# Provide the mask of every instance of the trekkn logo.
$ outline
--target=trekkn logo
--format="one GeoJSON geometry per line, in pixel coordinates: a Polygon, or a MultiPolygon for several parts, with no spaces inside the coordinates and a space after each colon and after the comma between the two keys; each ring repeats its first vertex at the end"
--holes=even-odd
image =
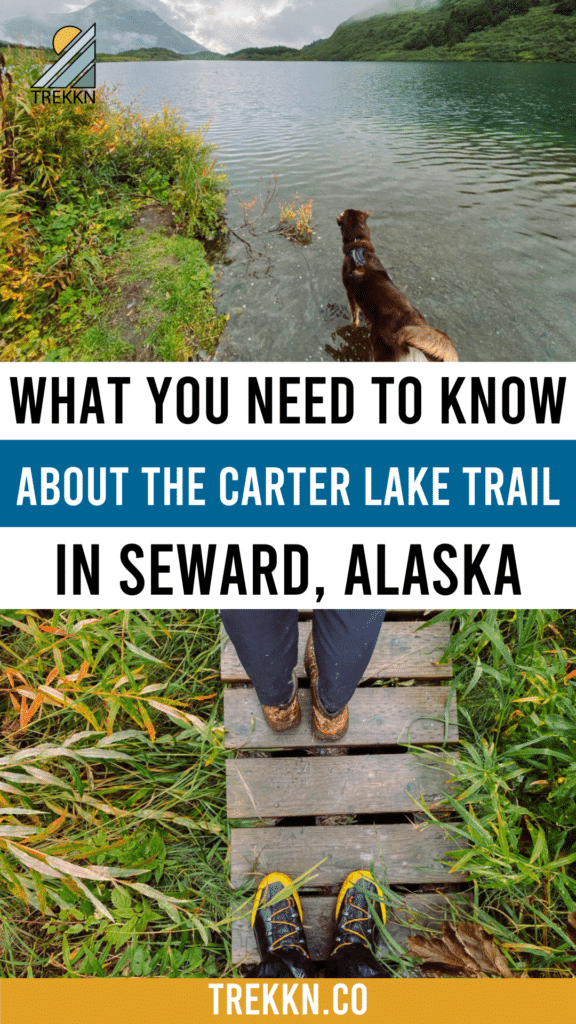
{"type": "Polygon", "coordinates": [[[52,46],[59,57],[38,79],[31,87],[35,103],[51,103],[55,104],[95,102],[96,72],[95,64],[96,52],[96,25],[94,24],[84,32],[75,26],[64,26],[54,34],[52,46]]]}

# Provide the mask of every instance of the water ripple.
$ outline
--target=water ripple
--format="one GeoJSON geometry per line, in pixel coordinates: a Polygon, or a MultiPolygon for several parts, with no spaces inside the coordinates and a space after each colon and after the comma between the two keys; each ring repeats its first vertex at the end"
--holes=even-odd
{"type": "Polygon", "coordinates": [[[265,194],[269,178],[278,176],[278,198],[252,227],[258,255],[247,265],[245,246],[232,244],[221,281],[220,308],[233,312],[223,354],[230,359],[288,358],[331,359],[356,350],[339,275],[340,241],[334,217],[347,205],[371,210],[371,233],[393,276],[428,317],[456,339],[462,359],[574,359],[575,350],[573,274],[576,191],[576,125],[573,66],[553,64],[316,64],[173,62],[152,64],[100,65],[101,73],[110,83],[121,82],[120,98],[133,99],[146,84],[140,104],[159,111],[164,100],[180,105],[191,128],[212,121],[207,138],[219,147],[219,159],[229,177],[228,219],[236,227],[241,202],[265,194]],[[272,232],[278,213],[277,203],[292,200],[313,198],[316,234],[309,250],[298,250],[272,232]]]}

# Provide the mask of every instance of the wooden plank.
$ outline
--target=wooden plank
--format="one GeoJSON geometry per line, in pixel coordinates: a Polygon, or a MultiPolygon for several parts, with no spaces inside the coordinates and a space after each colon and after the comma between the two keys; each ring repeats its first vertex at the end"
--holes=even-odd
{"type": "Polygon", "coordinates": [[[416,808],[416,802],[423,797],[427,805],[432,806],[440,801],[450,775],[445,769],[427,764],[420,758],[406,754],[350,756],[346,758],[303,757],[285,758],[252,758],[228,760],[226,764],[228,818],[259,818],[307,815],[411,812],[416,808]]]}
{"type": "MultiPolygon", "coordinates": [[[[363,679],[393,678],[406,679],[416,678],[440,680],[452,678],[452,664],[437,665],[438,659],[442,656],[450,635],[449,623],[440,623],[418,631],[422,622],[385,622],[382,626],[376,647],[363,679]]],[[[221,651],[221,677],[224,682],[240,682],[249,680],[230,640],[226,640],[221,651]]],[[[311,621],[298,622],[299,631],[297,674],[300,679],[305,678],[303,658],[306,644],[311,627],[311,621]]]]}
{"type": "MultiPolygon", "coordinates": [[[[422,620],[428,619],[438,614],[440,609],[417,609],[413,608],[399,609],[394,609],[386,608],[386,620],[413,620],[417,619],[422,620]]],[[[311,619],[313,615],[313,609],[307,609],[305,610],[299,610],[299,619],[311,619]]]]}
{"type": "MultiPolygon", "coordinates": [[[[402,908],[393,912],[388,910],[386,929],[392,938],[401,945],[405,945],[408,935],[425,927],[435,927],[440,931],[440,923],[447,915],[448,905],[445,897],[438,893],[423,894],[417,893],[404,896],[402,908]]],[[[335,919],[336,896],[318,897],[302,896],[301,901],[305,928],[310,955],[315,960],[324,960],[330,955],[335,919]]],[[[244,916],[232,925],[232,963],[256,963],[259,958],[250,923],[250,910],[246,907],[244,916]]],[[[382,945],[379,952],[385,952],[386,946],[382,945]]]]}
{"type": "MultiPolygon", "coordinates": [[[[350,722],[347,734],[339,743],[347,747],[390,746],[401,744],[440,744],[444,742],[446,702],[450,691],[448,687],[434,686],[419,686],[403,688],[369,687],[356,690],[350,702],[350,722]]],[[[224,690],[224,703],[225,747],[242,749],[274,748],[291,749],[327,745],[313,737],[311,730],[311,698],[309,689],[300,689],[299,696],[303,719],[297,728],[283,733],[273,733],[265,722],[257,696],[253,688],[224,690]]],[[[448,741],[455,742],[458,738],[456,699],[453,694],[449,715],[448,741]]]]}
{"type": "Polygon", "coordinates": [[[421,620],[425,621],[438,614],[440,610],[436,609],[422,609],[407,608],[403,609],[386,609],[386,619],[400,621],[421,620]]]}
{"type": "Polygon", "coordinates": [[[391,885],[433,884],[445,882],[458,883],[467,879],[464,873],[447,874],[450,868],[442,865],[449,852],[458,849],[459,845],[450,840],[443,829],[436,825],[425,826],[408,824],[307,827],[235,828],[231,829],[231,883],[233,888],[238,888],[251,880],[255,887],[266,873],[278,871],[295,878],[319,864],[310,883],[312,887],[338,892],[343,879],[354,868],[370,870],[372,865],[377,877],[391,885]]]}

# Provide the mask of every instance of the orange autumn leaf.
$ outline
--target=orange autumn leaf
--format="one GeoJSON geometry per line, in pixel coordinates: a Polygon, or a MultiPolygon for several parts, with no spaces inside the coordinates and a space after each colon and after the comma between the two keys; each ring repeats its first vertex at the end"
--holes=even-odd
{"type": "Polygon", "coordinates": [[[29,708],[27,708],[27,701],[24,695],[22,697],[22,704],[20,710],[20,726],[21,730],[25,731],[29,723],[44,701],[44,693],[38,693],[34,698],[29,708]]]}
{"type": "Polygon", "coordinates": [[[67,812],[63,810],[62,814],[48,825],[41,831],[27,838],[22,839],[21,844],[24,847],[27,843],[32,842],[37,843],[52,835],[57,832],[66,820],[67,816],[67,812]]]}
{"type": "Polygon", "coordinates": [[[139,700],[138,705],[142,718],[144,724],[147,732],[151,741],[155,743],[155,737],[156,735],[154,726],[146,708],[139,700]]]}
{"type": "Polygon", "coordinates": [[[27,708],[27,700],[25,696],[22,696],[21,700],[20,713],[20,728],[21,730],[25,728],[25,725],[24,725],[27,708]]]}
{"type": "Polygon", "coordinates": [[[23,675],[17,670],[5,666],[4,673],[13,687],[15,678],[26,684],[27,681],[23,675]]]}
{"type": "Polygon", "coordinates": [[[87,674],[90,667],[88,662],[84,661],[81,666],[80,670],[77,672],[71,673],[65,676],[65,681],[70,682],[81,682],[87,674]]]}

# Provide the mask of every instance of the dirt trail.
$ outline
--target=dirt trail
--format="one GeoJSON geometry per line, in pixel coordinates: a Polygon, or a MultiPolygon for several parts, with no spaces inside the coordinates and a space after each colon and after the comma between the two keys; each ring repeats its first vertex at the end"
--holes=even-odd
{"type": "MultiPolygon", "coordinates": [[[[126,258],[108,282],[108,289],[111,301],[111,308],[106,320],[107,326],[118,331],[121,340],[131,347],[132,353],[126,357],[129,361],[160,361],[160,356],[146,343],[160,321],[163,313],[156,309],[152,315],[145,299],[152,294],[153,282],[145,276],[134,279],[134,267],[138,265],[138,249],[143,246],[151,234],[156,233],[169,237],[177,231],[171,209],[159,204],[154,204],[139,211],[130,230],[134,237],[126,258]]],[[[159,261],[158,265],[177,265],[179,260],[168,254],[159,261]]]]}

